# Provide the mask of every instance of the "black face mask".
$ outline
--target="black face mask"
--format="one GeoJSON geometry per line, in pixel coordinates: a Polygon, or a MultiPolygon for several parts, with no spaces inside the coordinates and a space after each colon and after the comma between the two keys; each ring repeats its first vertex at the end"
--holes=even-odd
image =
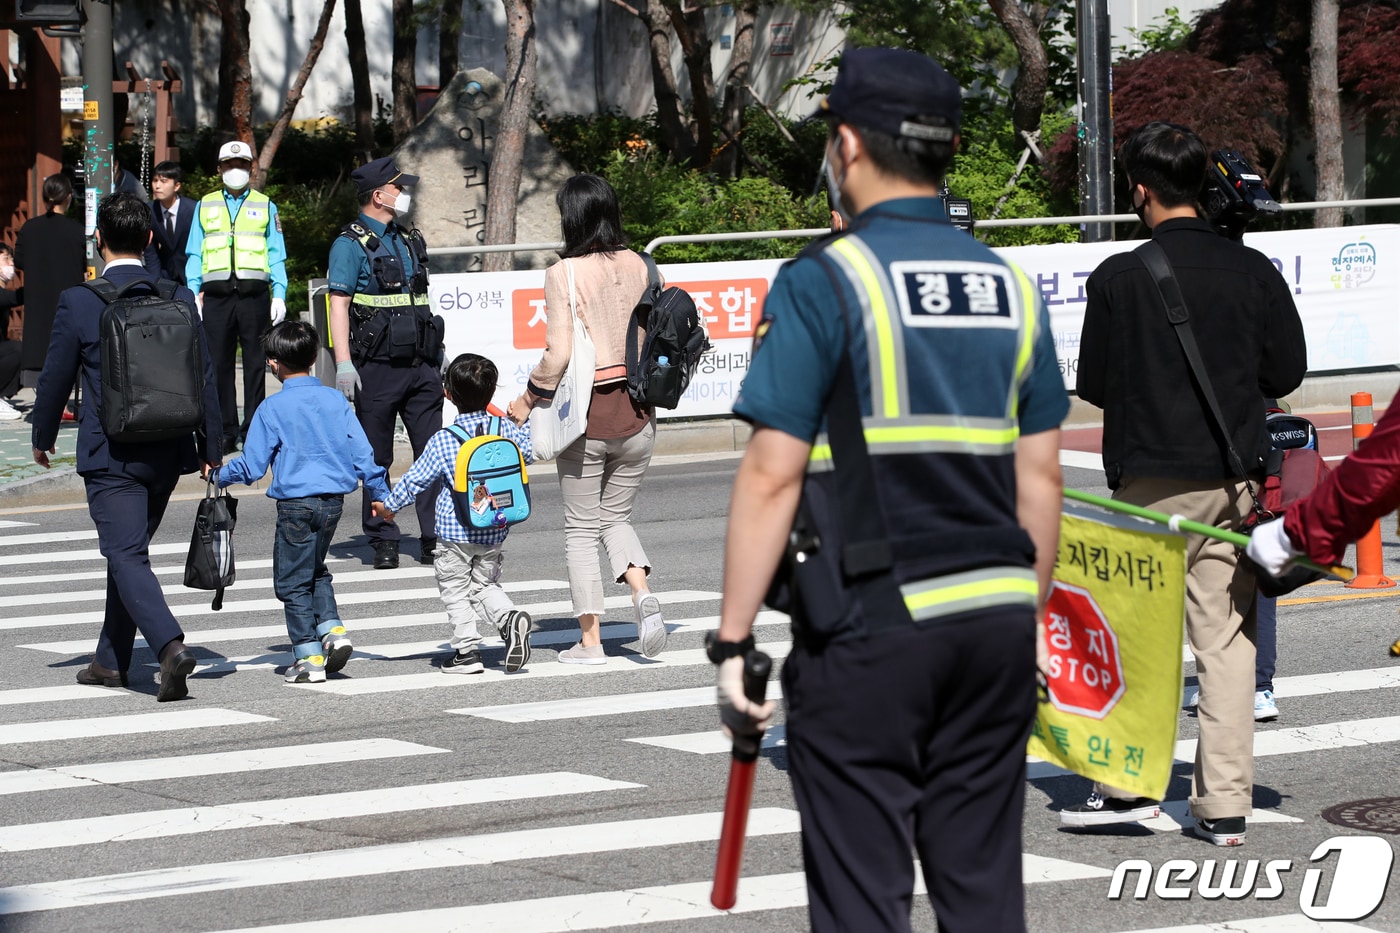
{"type": "Polygon", "coordinates": [[[1141,222],[1146,223],[1145,218],[1145,197],[1140,204],[1136,197],[1136,187],[1130,193],[1130,203],[1133,211],[1137,216],[1141,222]]]}

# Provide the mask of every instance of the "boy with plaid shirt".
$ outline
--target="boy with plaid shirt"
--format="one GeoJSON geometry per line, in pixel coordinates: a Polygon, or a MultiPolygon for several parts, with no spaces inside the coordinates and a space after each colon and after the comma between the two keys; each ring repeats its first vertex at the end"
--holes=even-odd
{"type": "MultiPolygon", "coordinates": [[[[435,527],[438,543],[434,564],[435,574],[454,634],[450,643],[456,654],[442,664],[443,673],[464,674],[481,673],[484,668],[479,648],[478,620],[483,619],[494,625],[506,644],[505,671],[513,674],[530,659],[529,635],[532,621],[528,614],[517,609],[499,584],[507,526],[484,529],[467,528],[459,521],[451,490],[460,439],[446,428],[433,435],[422,453],[384,501],[372,503],[375,512],[390,522],[396,513],[412,504],[416,495],[441,477],[444,483],[435,503],[435,527]]],[[[460,411],[454,423],[472,435],[492,418],[486,409],[496,389],[498,374],[495,364],[480,355],[467,353],[454,358],[444,377],[444,393],[460,411]]],[[[507,418],[501,418],[499,433],[519,446],[527,463],[534,462],[529,428],[517,426],[507,418]]]]}

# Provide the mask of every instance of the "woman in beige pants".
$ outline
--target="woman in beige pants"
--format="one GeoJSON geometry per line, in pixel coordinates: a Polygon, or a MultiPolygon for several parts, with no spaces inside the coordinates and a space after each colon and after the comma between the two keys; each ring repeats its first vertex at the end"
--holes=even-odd
{"type": "Polygon", "coordinates": [[[649,590],[647,579],[651,566],[631,523],[632,508],[651,458],[655,435],[654,412],[636,405],[627,392],[625,354],[627,328],[631,313],[649,283],[646,263],[626,247],[616,194],[606,180],[588,173],[570,178],[556,194],[565,242],[560,261],[546,272],[546,348],[522,395],[510,404],[509,415],[522,425],[537,402],[552,398],[573,352],[569,266],[573,274],[572,312],[578,314],[597,349],[595,379],[585,435],[557,455],[557,466],[565,513],[565,548],[574,613],[580,618],[580,643],[559,654],[560,662],[591,665],[606,664],[600,626],[604,611],[604,592],[597,554],[599,540],[607,552],[612,580],[630,586],[642,653],[650,659],[665,648],[667,634],[658,600],[649,590]]]}

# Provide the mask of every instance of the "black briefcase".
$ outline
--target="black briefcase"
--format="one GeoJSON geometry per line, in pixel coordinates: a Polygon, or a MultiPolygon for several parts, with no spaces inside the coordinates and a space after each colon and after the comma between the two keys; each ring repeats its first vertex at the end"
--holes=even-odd
{"type": "Polygon", "coordinates": [[[193,533],[185,568],[184,587],[215,591],[211,609],[216,611],[222,608],[224,589],[235,582],[235,565],[232,535],[236,522],[236,501],[228,492],[217,492],[217,468],[210,471],[206,487],[206,496],[198,503],[193,533]]]}

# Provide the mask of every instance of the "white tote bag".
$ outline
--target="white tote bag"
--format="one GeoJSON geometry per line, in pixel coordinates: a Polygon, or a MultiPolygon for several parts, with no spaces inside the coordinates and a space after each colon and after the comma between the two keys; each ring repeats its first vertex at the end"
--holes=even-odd
{"type": "Polygon", "coordinates": [[[551,401],[543,401],[532,410],[529,420],[534,459],[538,461],[550,460],[584,434],[592,394],[596,363],[596,348],[577,312],[575,294],[575,283],[571,260],[564,259],[569,286],[569,312],[572,318],[573,334],[571,357],[551,401]]]}

